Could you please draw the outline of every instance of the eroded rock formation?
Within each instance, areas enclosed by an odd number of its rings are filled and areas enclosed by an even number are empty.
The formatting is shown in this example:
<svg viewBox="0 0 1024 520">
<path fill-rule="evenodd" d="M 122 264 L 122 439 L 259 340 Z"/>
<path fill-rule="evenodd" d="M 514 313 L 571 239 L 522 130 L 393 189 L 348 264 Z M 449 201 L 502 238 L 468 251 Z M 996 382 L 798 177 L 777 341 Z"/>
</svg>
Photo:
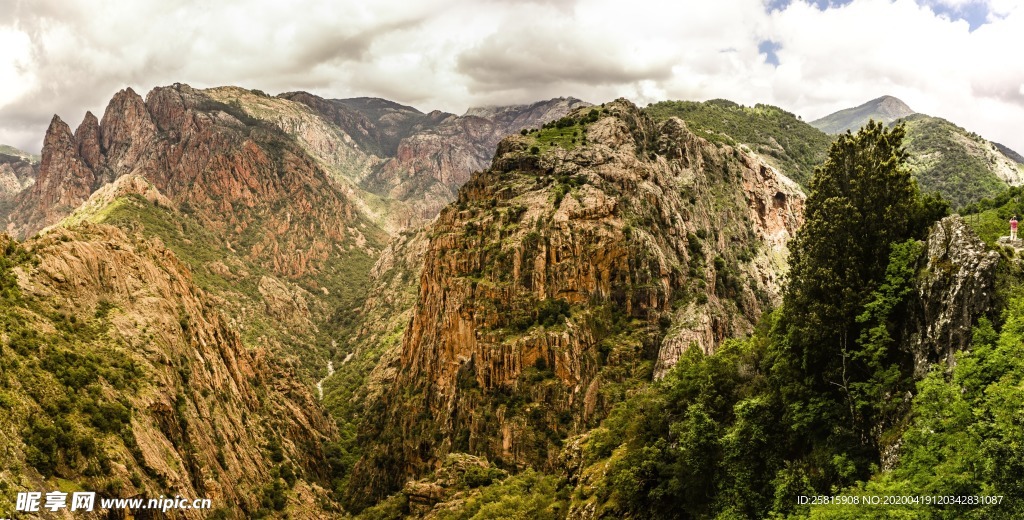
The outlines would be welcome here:
<svg viewBox="0 0 1024 520">
<path fill-rule="evenodd" d="M 15 384 L 5 383 L 6 396 L 12 404 L 0 421 L 3 431 L 24 432 L 25 423 L 35 423 L 50 396 L 65 391 L 63 383 L 49 383 L 50 370 L 59 378 L 60 350 L 65 343 L 73 345 L 79 360 L 102 354 L 105 366 L 131 367 L 132 378 L 119 383 L 101 378 L 95 385 L 100 403 L 127 403 L 130 415 L 129 427 L 116 435 L 91 435 L 102 455 L 86 455 L 85 463 L 64 445 L 47 455 L 63 462 L 56 468 L 58 475 L 91 489 L 103 489 L 112 482 L 119 486 L 117 495 L 210 497 L 215 505 L 233 517 L 250 517 L 259 509 L 264 486 L 274 481 L 273 471 L 289 464 L 300 478 L 292 502 L 317 511 L 328 469 L 324 461 L 324 444 L 337 435 L 335 427 L 290 366 L 277 364 L 262 350 L 248 350 L 205 292 L 195 286 L 188 268 L 157 240 L 129 236 L 118 228 L 84 223 L 72 229 L 59 229 L 25 243 L 35 259 L 14 269 L 22 295 L 12 312 L 44 338 L 53 333 L 60 337 L 31 354 L 42 364 L 31 377 Z M 23 475 L 34 489 L 49 489 L 38 473 L 25 469 Z M 181 518 L 205 518 L 210 511 L 180 511 Z M 106 469 L 98 476 L 89 461 L 106 460 Z M 13 343 L 3 356 L 21 359 Z M 74 403 L 64 420 L 78 421 Z M 42 412 L 43 420 L 62 420 Z M 24 452 L 17 447 L 10 451 L 20 458 Z M 4 344 L 14 341 L 4 333 Z M 277 455 L 268 446 L 279 446 Z"/>
<path fill-rule="evenodd" d="M 916 282 L 916 289 L 910 300 L 910 319 L 906 326 L 907 346 L 914 355 L 914 377 L 922 377 L 934 363 L 944 362 L 951 367 L 955 362 L 954 354 L 968 346 L 972 338 L 972 328 L 978 318 L 990 310 L 995 290 L 995 270 L 1000 258 L 998 253 L 987 249 L 985 245 L 958 214 L 943 219 L 934 225 L 927 239 L 922 275 Z"/>
<path fill-rule="evenodd" d="M 383 233 L 361 219 L 350 200 L 317 162 L 292 138 L 281 130 L 247 115 L 240 107 L 221 102 L 184 84 L 151 90 L 146 100 L 128 88 L 113 97 L 100 122 L 89 112 L 75 134 L 55 115 L 45 139 L 38 182 L 17 196 L 16 205 L 6 220 L 8 232 L 25 237 L 66 217 L 100 187 L 124 175 L 140 175 L 176 205 L 231 242 L 243 246 L 251 258 L 281 276 L 296 277 L 317 272 L 331 255 L 335 243 L 364 240 L 367 234 L 382 240 Z"/>
<path fill-rule="evenodd" d="M 719 147 L 693 135 L 678 118 L 657 126 L 628 101 L 619 100 L 604 107 L 574 111 L 578 141 L 553 143 L 544 132 L 507 138 L 500 144 L 491 169 L 474 175 L 430 227 L 416 307 L 403 340 L 396 381 L 377 406 L 387 417 L 366 438 L 377 447 L 357 466 L 352 491 L 368 498 L 390 492 L 452 452 L 476 453 L 505 466 L 553 467 L 561 440 L 600 421 L 622 384 L 668 370 L 686 347 L 712 351 L 723 339 L 749 332 L 763 311 L 779 297 L 779 276 L 786 257 L 785 243 L 801 223 L 803 198 L 798 188 L 774 170 L 730 147 Z"/>
<path fill-rule="evenodd" d="M 382 158 L 381 164 L 373 168 L 360 183 L 361 187 L 385 197 L 405 203 L 408 213 L 401 220 L 399 227 L 415 226 L 433 218 L 446 205 L 454 199 L 460 186 L 469 180 L 471 174 L 487 167 L 500 140 L 525 128 L 535 128 L 563 116 L 572 110 L 589 104 L 574 98 L 557 98 L 526 105 L 472 108 L 461 116 L 438 111 L 423 113 L 413 108 L 381 99 L 363 98 L 328 100 L 302 92 L 282 94 L 284 98 L 304 103 L 352 136 L 362 149 Z"/>
</svg>

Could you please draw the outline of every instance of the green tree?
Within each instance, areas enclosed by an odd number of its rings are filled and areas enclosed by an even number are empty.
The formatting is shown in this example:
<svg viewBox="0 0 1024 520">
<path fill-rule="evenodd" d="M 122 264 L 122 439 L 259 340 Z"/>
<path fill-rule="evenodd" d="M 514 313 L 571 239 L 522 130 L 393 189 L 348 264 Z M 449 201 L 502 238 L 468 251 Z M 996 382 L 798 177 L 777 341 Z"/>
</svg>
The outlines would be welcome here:
<svg viewBox="0 0 1024 520">
<path fill-rule="evenodd" d="M 889 262 L 883 282 L 873 293 L 862 314 L 857 317 L 857 322 L 862 328 L 856 351 L 851 356 L 853 363 L 867 374 L 867 380 L 851 383 L 854 404 L 855 420 L 861 423 L 879 424 L 885 426 L 893 424 L 907 411 L 903 400 L 886 398 L 913 388 L 909 375 L 899 364 L 909 359 L 902 359 L 897 350 L 897 327 L 905 320 L 904 303 L 912 289 L 919 259 L 924 249 L 923 241 L 910 240 L 893 244 Z"/>
<path fill-rule="evenodd" d="M 869 462 L 877 458 L 876 444 L 870 432 L 876 418 L 863 400 L 881 395 L 876 385 L 890 387 L 899 383 L 900 352 L 893 348 L 887 321 L 906 294 L 902 286 L 908 266 L 890 273 L 892 286 L 877 292 L 885 280 L 893 245 L 924 234 L 926 222 L 946 211 L 940 202 L 922 200 L 905 162 L 907 156 L 901 145 L 905 134 L 901 125 L 890 129 L 872 121 L 855 135 L 848 132 L 836 140 L 824 165 L 816 172 L 806 204 L 805 222 L 791 244 L 790 282 L 784 295 L 783 311 L 776 327 L 774 375 L 787 403 L 792 427 L 807 437 L 800 444 L 814 447 L 826 483 L 853 478 L 866 471 Z M 900 250 L 900 259 L 904 264 L 914 251 Z"/>
</svg>

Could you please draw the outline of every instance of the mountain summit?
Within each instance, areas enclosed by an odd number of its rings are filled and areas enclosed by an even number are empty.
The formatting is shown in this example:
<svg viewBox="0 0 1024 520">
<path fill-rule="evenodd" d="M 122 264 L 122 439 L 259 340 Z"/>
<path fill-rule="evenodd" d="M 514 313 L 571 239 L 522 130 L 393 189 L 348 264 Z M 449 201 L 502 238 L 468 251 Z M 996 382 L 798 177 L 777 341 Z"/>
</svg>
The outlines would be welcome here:
<svg viewBox="0 0 1024 520">
<path fill-rule="evenodd" d="M 859 106 L 838 111 L 810 123 L 811 125 L 828 134 L 835 134 L 842 133 L 848 130 L 855 132 L 870 120 L 876 120 L 887 124 L 915 113 L 911 108 L 898 98 L 886 95 L 867 102 Z"/>
</svg>

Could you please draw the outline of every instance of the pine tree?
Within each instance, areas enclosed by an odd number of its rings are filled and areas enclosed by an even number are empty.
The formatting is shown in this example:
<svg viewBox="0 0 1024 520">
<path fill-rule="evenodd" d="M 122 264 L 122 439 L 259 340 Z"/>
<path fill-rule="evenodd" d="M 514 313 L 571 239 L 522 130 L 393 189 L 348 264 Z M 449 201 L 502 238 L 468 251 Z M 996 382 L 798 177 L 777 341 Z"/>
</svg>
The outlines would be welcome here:
<svg viewBox="0 0 1024 520">
<path fill-rule="evenodd" d="M 874 442 L 868 433 L 873 420 L 863 403 L 865 395 L 878 395 L 871 386 L 877 382 L 888 384 L 900 380 L 891 373 L 900 362 L 898 349 L 879 347 L 880 341 L 872 342 L 870 355 L 863 353 L 867 329 L 879 324 L 863 318 L 866 304 L 878 298 L 877 291 L 885 279 L 892 246 L 921 236 L 937 210 L 923 201 L 905 163 L 907 156 L 901 145 L 905 134 L 901 125 L 890 129 L 872 121 L 855 135 L 848 132 L 836 140 L 824 165 L 816 171 L 806 204 L 805 222 L 790 245 L 791 256 L 789 280 L 776 330 L 775 373 L 790 409 L 789 422 L 806 436 L 805 443 L 851 447 L 850 456 L 863 471 L 863 462 L 873 458 Z"/>
<path fill-rule="evenodd" d="M 902 125 L 889 130 L 873 120 L 855 135 L 848 133 L 840 136 L 832 146 L 828 159 L 811 180 L 811 193 L 806 202 L 805 222 L 791 245 L 791 263 L 790 282 L 784 297 L 784 315 L 790 343 L 799 351 L 802 371 L 830 377 L 836 375 L 830 370 L 820 370 L 834 364 L 840 351 L 851 348 L 859 335 L 854 320 L 886 271 L 891 245 L 917 234 L 911 227 L 919 204 L 916 186 L 905 164 L 906 153 L 902 148 L 904 133 Z"/>
</svg>

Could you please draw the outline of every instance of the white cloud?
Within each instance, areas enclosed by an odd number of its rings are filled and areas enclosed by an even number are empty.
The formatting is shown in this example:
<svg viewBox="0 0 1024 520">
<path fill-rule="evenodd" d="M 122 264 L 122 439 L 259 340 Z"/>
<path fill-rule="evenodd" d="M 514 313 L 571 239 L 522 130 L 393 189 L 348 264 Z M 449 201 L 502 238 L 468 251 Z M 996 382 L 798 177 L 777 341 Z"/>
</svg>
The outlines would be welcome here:
<svg viewBox="0 0 1024 520">
<path fill-rule="evenodd" d="M 13 101 L 26 93 L 34 85 L 34 78 L 26 65 L 29 60 L 30 40 L 25 33 L 0 27 L 0 49 L 4 49 L 0 56 L 0 107 Z"/>
<path fill-rule="evenodd" d="M 966 21 L 954 21 L 913 0 L 855 0 L 847 6 L 822 10 L 800 0 L 768 14 L 762 0 L 680 1 L 549 0 L 477 1 L 450 0 L 358 2 L 203 2 L 188 0 L 141 3 L 67 1 L 1 2 L 0 10 L 11 13 L 0 24 L 0 141 L 37 148 L 51 114 L 57 111 L 73 125 L 87 108 L 100 113 L 111 94 L 129 84 L 143 93 L 154 86 L 181 81 L 199 87 L 233 84 L 275 92 L 302 89 L 329 97 L 376 95 L 419 107 L 460 112 L 473 105 L 523 102 L 566 94 L 598 102 L 623 95 L 643 104 L 661 99 L 729 98 L 741 103 L 771 102 L 811 119 L 888 93 L 900 97 L 917 110 L 943 117 L 1024 152 L 1024 138 L 1015 127 L 1024 117 L 1024 72 L 1012 55 L 1024 42 L 1024 13 L 1017 0 L 988 0 L 989 22 L 971 32 Z M 779 67 L 766 64 L 757 44 L 766 39 L 778 43 Z M 934 0 L 957 9 L 973 0 Z"/>
<path fill-rule="evenodd" d="M 797 4 L 773 15 L 772 25 L 782 46 L 779 56 L 783 64 L 797 62 L 801 67 L 798 73 L 781 67 L 776 82 L 775 100 L 784 106 L 801 106 L 805 117 L 813 119 L 845 106 L 852 106 L 882 94 L 892 94 L 904 100 L 915 110 L 946 118 L 988 137 L 1019 149 L 1024 147 L 1024 141 L 1017 130 L 1018 123 L 1024 115 L 1024 102 L 1015 92 L 1024 78 L 1024 69 L 1015 65 L 1011 49 L 1020 48 L 1024 38 L 1023 13 L 1016 11 L 970 32 L 965 21 L 950 21 L 909 0 L 861 0 L 841 8 L 823 12 Z"/>
</svg>

